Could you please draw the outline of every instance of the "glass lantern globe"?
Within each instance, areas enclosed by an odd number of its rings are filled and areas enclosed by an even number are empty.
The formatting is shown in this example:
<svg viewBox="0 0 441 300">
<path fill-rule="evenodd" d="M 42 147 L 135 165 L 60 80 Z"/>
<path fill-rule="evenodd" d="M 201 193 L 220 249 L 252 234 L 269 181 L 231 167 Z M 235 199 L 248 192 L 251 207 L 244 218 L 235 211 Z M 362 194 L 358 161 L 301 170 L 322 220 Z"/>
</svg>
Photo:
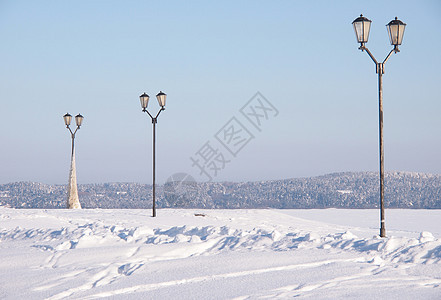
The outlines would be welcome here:
<svg viewBox="0 0 441 300">
<path fill-rule="evenodd" d="M 354 28 L 358 44 L 359 42 L 361 46 L 365 46 L 363 45 L 368 42 L 370 28 L 372 21 L 368 19 L 361 14 L 360 17 L 356 18 L 352 23 Z"/>
<path fill-rule="evenodd" d="M 167 95 L 161 91 L 156 95 L 159 105 L 163 108 L 164 106 L 165 108 L 166 101 L 166 97 Z"/>
<path fill-rule="evenodd" d="M 398 49 L 398 45 L 401 45 L 403 37 L 406 24 L 399 20 L 398 20 L 396 16 L 395 19 L 391 21 L 386 25 L 388 32 L 388 33 L 390 40 L 391 45 L 392 45 L 397 49 Z"/>
<path fill-rule="evenodd" d="M 77 127 L 80 127 L 82 124 L 84 117 L 80 114 L 79 114 L 75 116 L 75 119 Z"/>
<path fill-rule="evenodd" d="M 67 113 L 63 116 L 66 127 L 67 126 L 71 125 L 70 124 L 72 119 L 72 116 L 68 113 Z"/>
<path fill-rule="evenodd" d="M 145 93 L 144 93 L 140 96 L 140 100 L 141 106 L 143 110 L 147 108 L 149 100 L 149 95 L 148 95 Z"/>
</svg>

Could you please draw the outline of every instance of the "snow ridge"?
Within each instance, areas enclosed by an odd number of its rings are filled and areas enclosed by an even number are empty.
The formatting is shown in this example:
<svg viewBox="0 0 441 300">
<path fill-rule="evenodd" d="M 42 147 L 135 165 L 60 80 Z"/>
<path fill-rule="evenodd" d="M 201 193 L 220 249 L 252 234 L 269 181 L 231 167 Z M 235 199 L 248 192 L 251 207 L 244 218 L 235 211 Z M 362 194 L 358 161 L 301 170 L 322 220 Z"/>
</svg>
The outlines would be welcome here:
<svg viewBox="0 0 441 300">
<path fill-rule="evenodd" d="M 12 230 L 0 230 L 0 241 L 15 240 L 32 240 L 33 246 L 42 250 L 55 252 L 83 248 L 92 248 L 114 243 L 125 243 L 134 246 L 140 246 L 144 244 L 160 245 L 169 244 L 188 244 L 187 250 L 168 258 L 175 258 L 202 255 L 216 254 L 222 251 L 289 251 L 295 249 L 336 249 L 354 252 L 361 252 L 373 257 L 367 260 L 372 263 L 409 263 L 436 264 L 441 262 L 441 240 L 436 238 L 429 232 L 422 232 L 419 238 L 408 238 L 398 237 L 380 238 L 376 236 L 369 239 L 359 238 L 349 231 L 320 235 L 314 232 L 296 231 L 282 233 L 277 230 L 269 231 L 257 228 L 250 230 L 235 229 L 227 226 L 218 227 L 214 226 L 195 227 L 187 226 L 176 226 L 165 228 L 107 226 L 97 222 L 82 225 L 73 230 L 65 227 L 56 230 L 28 229 L 17 227 Z"/>
</svg>

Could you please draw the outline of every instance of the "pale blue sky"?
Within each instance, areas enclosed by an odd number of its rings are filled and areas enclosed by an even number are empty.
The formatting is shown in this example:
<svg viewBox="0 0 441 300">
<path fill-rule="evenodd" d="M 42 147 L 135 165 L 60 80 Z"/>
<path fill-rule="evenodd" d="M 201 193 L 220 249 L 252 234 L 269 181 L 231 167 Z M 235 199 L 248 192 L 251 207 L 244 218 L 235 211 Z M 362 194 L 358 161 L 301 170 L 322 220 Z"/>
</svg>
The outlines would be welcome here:
<svg viewBox="0 0 441 300">
<path fill-rule="evenodd" d="M 77 136 L 77 174 L 79 183 L 127 181 L 151 183 L 151 122 L 141 111 L 138 96 L 145 91 L 152 97 L 161 90 L 168 94 L 167 107 L 157 122 L 157 176 L 160 184 L 175 172 L 188 172 L 201 181 L 206 180 L 191 164 L 190 158 L 208 141 L 215 141 L 214 135 L 233 116 L 240 117 L 239 109 L 259 90 L 279 111 L 278 116 L 268 121 L 260 132 L 252 131 L 255 137 L 214 179 L 221 181 L 248 181 L 311 176 L 343 171 L 378 171 L 378 105 L 375 66 L 367 55 L 359 51 L 351 23 L 361 12 L 373 21 L 368 46 L 378 59 L 382 60 L 391 48 L 385 25 L 396 16 L 407 24 L 401 52 L 392 56 L 386 65 L 384 79 L 384 98 L 385 168 L 389 170 L 441 173 L 441 57 L 441 1 L 254 1 L 184 1 L 0 1 L 0 31 L 1 41 L 0 96 L 2 116 L 0 120 L 0 183 L 28 180 L 49 183 L 67 183 L 70 156 L 70 138 L 61 118 L 66 112 L 84 114 L 84 124 Z M 150 104 L 156 110 L 156 100 Z"/>
</svg>

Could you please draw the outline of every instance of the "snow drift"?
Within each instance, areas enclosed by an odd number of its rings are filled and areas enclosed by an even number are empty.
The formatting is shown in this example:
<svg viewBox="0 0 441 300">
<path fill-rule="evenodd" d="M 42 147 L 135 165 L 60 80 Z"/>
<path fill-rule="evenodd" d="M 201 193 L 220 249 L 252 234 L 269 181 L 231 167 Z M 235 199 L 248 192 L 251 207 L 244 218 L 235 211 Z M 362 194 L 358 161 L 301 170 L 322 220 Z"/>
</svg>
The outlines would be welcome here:
<svg viewBox="0 0 441 300">
<path fill-rule="evenodd" d="M 217 210 L 196 211 L 190 210 L 160 210 L 159 218 L 151 218 L 145 210 L 89 210 L 74 212 L 63 210 L 17 210 L 1 208 L 0 213 L 0 252 L 2 256 L 0 282 L 0 298 L 38 298 L 61 299 L 66 297 L 92 299 L 106 297 L 162 298 L 183 299 L 187 298 L 214 299 L 281 298 L 299 296 L 315 298 L 370 298 L 382 295 L 388 298 L 435 298 L 441 294 L 441 240 L 429 232 L 405 232 L 382 239 L 375 235 L 377 229 L 344 226 L 297 218 L 295 210 Z M 354 217 L 365 218 L 361 210 Z M 427 214 L 439 212 L 427 210 Z M 398 290 L 406 293 L 395 294 Z"/>
</svg>

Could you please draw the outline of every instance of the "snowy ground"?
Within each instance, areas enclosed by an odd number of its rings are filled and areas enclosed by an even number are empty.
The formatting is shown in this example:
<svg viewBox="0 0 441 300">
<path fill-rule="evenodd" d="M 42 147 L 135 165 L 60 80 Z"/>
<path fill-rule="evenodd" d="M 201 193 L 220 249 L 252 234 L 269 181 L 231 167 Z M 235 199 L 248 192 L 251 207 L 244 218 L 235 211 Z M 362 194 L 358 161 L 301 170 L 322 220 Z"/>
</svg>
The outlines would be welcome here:
<svg viewBox="0 0 441 300">
<path fill-rule="evenodd" d="M 386 210 L 388 237 L 384 239 L 377 238 L 378 210 L 242 210 L 158 210 L 158 218 L 152 218 L 148 210 L 20 210 L 0 208 L 0 299 L 94 299 L 108 297 L 120 299 L 265 299 L 298 297 L 312 299 L 441 299 L 441 210 Z"/>
</svg>

